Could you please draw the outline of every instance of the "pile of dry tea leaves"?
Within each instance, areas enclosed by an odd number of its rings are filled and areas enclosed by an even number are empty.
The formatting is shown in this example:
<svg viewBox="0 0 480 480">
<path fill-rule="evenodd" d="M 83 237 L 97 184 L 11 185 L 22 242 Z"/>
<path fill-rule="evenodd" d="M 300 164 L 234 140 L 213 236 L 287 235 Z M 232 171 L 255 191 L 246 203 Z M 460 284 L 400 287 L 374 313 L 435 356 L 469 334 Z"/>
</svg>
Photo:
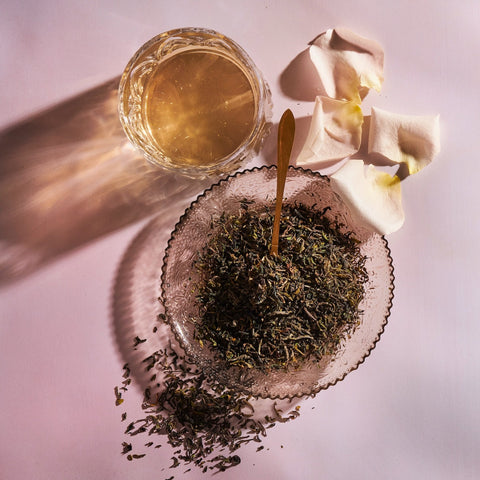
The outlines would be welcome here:
<svg viewBox="0 0 480 480">
<path fill-rule="evenodd" d="M 219 359 L 236 366 L 264 370 L 296 368 L 307 358 L 320 359 L 324 356 L 333 354 L 347 334 L 359 323 L 360 314 L 359 305 L 364 295 L 364 286 L 368 276 L 365 266 L 365 257 L 361 254 L 358 243 L 351 234 L 342 233 L 339 226 L 329 221 L 323 211 L 312 209 L 300 204 L 284 205 L 281 223 L 279 255 L 269 254 L 273 219 L 272 209 L 267 209 L 263 212 L 254 212 L 245 201 L 240 214 L 221 216 L 212 226 L 217 230 L 195 263 L 201 277 L 197 299 L 201 306 L 201 315 L 196 325 L 196 337 L 200 342 L 209 344 Z"/>
<path fill-rule="evenodd" d="M 220 472 L 239 464 L 241 460 L 237 451 L 242 445 L 253 442 L 261 442 L 267 431 L 278 422 L 283 423 L 297 417 L 299 412 L 297 407 L 284 416 L 274 403 L 271 413 L 260 420 L 254 418 L 254 409 L 249 397 L 221 386 L 209 383 L 202 372 L 192 364 L 190 360 L 178 354 L 171 345 L 166 348 L 156 351 L 143 361 L 145 370 L 152 373 L 150 386 L 144 390 L 142 409 L 145 413 L 143 418 L 128 422 L 125 433 L 132 440 L 123 442 L 122 452 L 128 460 L 135 460 L 145 456 L 145 447 L 159 448 L 166 444 L 173 448 L 170 468 L 184 467 L 186 472 L 193 466 L 201 469 L 204 473 L 208 471 Z M 124 395 L 133 381 L 129 365 L 125 364 L 122 386 L 114 388 L 116 406 L 124 404 Z M 131 442 L 140 435 L 148 436 L 148 442 L 143 443 L 143 451 L 136 454 Z M 127 413 L 123 412 L 122 421 L 127 422 Z M 136 338 L 135 345 L 144 340 Z M 263 446 L 258 446 L 257 451 L 263 450 Z"/>
</svg>

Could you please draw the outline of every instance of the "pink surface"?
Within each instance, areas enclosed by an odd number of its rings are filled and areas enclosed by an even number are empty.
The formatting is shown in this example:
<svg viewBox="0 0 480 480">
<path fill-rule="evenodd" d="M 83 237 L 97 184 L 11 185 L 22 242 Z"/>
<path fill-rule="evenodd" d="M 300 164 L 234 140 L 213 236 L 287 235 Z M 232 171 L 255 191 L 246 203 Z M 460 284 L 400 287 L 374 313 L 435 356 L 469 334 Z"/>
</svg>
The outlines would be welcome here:
<svg viewBox="0 0 480 480">
<path fill-rule="evenodd" d="M 69 2 L 6 2 L 0 20 L 0 147 L 0 254 L 2 286 L 0 292 L 0 479 L 64 479 L 203 478 L 198 471 L 183 474 L 184 468 L 169 470 L 171 451 L 167 447 L 150 452 L 144 459 L 128 463 L 120 453 L 125 425 L 119 419 L 124 409 L 132 420 L 139 411 L 140 392 L 132 390 L 123 410 L 114 406 L 113 387 L 120 382 L 126 351 L 117 334 L 119 318 L 111 308 L 117 271 L 130 243 L 154 214 L 161 214 L 165 229 L 162 244 L 189 201 L 210 184 L 165 176 L 145 164 L 127 145 L 116 116 L 115 80 L 140 44 L 162 31 L 183 26 L 202 26 L 223 32 L 244 47 L 263 72 L 272 89 L 275 123 L 287 107 L 297 117 L 298 143 L 305 136 L 313 106 L 310 84 L 293 84 L 285 69 L 323 30 L 342 25 L 382 43 L 386 54 L 384 88 L 380 94 L 370 93 L 363 106 L 365 114 L 372 105 L 401 114 L 441 114 L 442 150 L 432 165 L 402 184 L 406 222 L 400 231 L 388 237 L 395 265 L 395 298 L 390 320 L 382 339 L 367 361 L 338 385 L 303 403 L 299 419 L 271 430 L 264 442 L 265 450 L 256 454 L 254 445 L 241 451 L 242 464 L 218 477 L 226 479 L 260 478 L 271 479 L 475 479 L 480 477 L 480 385 L 478 241 L 480 237 L 477 140 L 480 129 L 478 111 L 480 16 L 477 1 L 331 2 L 243 1 Z M 275 138 L 271 137 L 254 164 L 271 162 Z M 152 278 L 152 292 L 145 292 L 146 305 L 153 303 L 157 292 Z M 8 127 L 25 120 L 29 121 L 7 131 Z"/>
</svg>

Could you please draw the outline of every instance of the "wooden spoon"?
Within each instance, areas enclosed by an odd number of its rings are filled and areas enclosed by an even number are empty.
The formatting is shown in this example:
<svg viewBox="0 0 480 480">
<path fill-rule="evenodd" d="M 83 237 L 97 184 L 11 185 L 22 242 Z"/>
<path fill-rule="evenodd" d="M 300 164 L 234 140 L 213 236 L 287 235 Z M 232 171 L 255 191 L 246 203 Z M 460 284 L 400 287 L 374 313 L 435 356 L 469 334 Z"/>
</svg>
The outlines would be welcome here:
<svg viewBox="0 0 480 480">
<path fill-rule="evenodd" d="M 287 109 L 282 116 L 278 128 L 277 159 L 277 174 L 276 197 L 275 214 L 273 228 L 271 248 L 270 253 L 273 255 L 278 255 L 279 233 L 281 212 L 286 178 L 292 148 L 294 139 L 295 129 L 295 119 L 290 109 Z"/>
</svg>

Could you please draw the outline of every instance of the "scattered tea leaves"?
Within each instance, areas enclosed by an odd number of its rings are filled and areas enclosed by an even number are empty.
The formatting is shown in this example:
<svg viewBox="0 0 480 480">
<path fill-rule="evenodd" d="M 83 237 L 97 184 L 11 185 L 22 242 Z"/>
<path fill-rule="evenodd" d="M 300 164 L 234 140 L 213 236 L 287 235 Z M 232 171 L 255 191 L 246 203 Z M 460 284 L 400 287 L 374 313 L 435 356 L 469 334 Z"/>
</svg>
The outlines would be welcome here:
<svg viewBox="0 0 480 480">
<path fill-rule="evenodd" d="M 269 422 L 270 426 L 294 419 L 298 413 L 296 409 L 283 418 L 281 410 L 274 407 L 272 416 L 261 421 L 253 418 L 254 410 L 249 397 L 219 385 L 210 383 L 203 373 L 183 355 L 179 355 L 172 347 L 168 347 L 153 353 L 143 363 L 145 369 L 156 368 L 162 372 L 161 387 L 160 391 L 147 387 L 144 392 L 142 406 L 146 416 L 129 423 L 124 434 L 132 438 L 138 435 L 159 436 L 174 449 L 170 468 L 176 468 L 181 465 L 199 467 L 204 474 L 209 470 L 220 472 L 240 464 L 241 460 L 237 452 L 242 445 L 252 442 L 259 443 L 266 435 L 266 428 L 263 422 Z M 131 461 L 144 457 L 145 453 L 138 454 L 133 452 L 132 443 L 122 442 L 122 448 L 127 460 Z M 162 443 L 148 441 L 142 446 L 160 448 Z"/>
</svg>

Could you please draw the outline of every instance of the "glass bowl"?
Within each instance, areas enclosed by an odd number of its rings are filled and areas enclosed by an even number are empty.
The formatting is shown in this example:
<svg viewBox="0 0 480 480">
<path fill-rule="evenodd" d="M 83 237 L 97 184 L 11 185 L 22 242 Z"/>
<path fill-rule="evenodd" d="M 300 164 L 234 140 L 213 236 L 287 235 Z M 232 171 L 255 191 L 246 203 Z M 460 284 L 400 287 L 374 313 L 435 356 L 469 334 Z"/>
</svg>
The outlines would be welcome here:
<svg viewBox="0 0 480 480">
<path fill-rule="evenodd" d="M 218 32 L 202 28 L 181 28 L 162 33 L 145 43 L 135 54 L 125 68 L 119 84 L 119 117 L 124 130 L 131 143 L 153 164 L 162 168 L 194 178 L 201 178 L 231 172 L 257 152 L 270 127 L 272 108 L 270 90 L 262 74 L 245 51 L 233 40 Z"/>
<path fill-rule="evenodd" d="M 327 216 L 341 224 L 345 233 L 352 232 L 359 241 L 361 253 L 365 255 L 368 280 L 365 286 L 365 295 L 359 307 L 362 312 L 359 324 L 339 347 L 335 354 L 319 361 L 311 360 L 305 361 L 300 368 L 290 371 L 275 370 L 265 373 L 259 370 L 228 366 L 217 359 L 208 346 L 199 344 L 194 335 L 195 327 L 192 319 L 198 318 L 199 308 L 195 296 L 195 284 L 200 280 L 192 264 L 212 233 L 212 218 L 217 218 L 223 213 L 238 213 L 245 198 L 261 209 L 265 204 L 273 206 L 276 194 L 276 166 L 251 169 L 232 175 L 209 188 L 194 201 L 179 220 L 169 240 L 165 254 L 161 278 L 161 289 L 167 322 L 184 351 L 211 378 L 233 389 L 261 398 L 289 398 L 313 395 L 341 380 L 364 361 L 380 338 L 389 317 L 393 297 L 394 281 L 392 260 L 386 239 L 355 221 L 340 197 L 332 190 L 329 178 L 318 173 L 295 167 L 289 167 L 284 193 L 285 203 L 301 203 L 312 208 L 322 210 L 328 206 Z"/>
</svg>

